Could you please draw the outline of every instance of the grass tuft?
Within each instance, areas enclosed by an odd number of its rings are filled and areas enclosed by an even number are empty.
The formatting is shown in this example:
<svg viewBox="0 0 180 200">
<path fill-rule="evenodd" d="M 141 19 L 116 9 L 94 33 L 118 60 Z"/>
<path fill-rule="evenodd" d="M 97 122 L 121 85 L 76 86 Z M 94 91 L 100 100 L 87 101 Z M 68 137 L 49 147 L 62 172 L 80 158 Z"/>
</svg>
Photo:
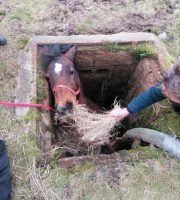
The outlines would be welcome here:
<svg viewBox="0 0 180 200">
<path fill-rule="evenodd" d="M 16 41 L 18 42 L 16 42 L 18 50 L 20 50 L 24 49 L 27 44 L 29 41 L 29 37 L 26 35 L 25 35 L 21 37 Z"/>
<path fill-rule="evenodd" d="M 103 48 L 109 51 L 114 52 L 125 51 L 129 52 L 133 55 L 136 60 L 139 60 L 145 57 L 149 57 L 156 58 L 157 56 L 157 51 L 155 46 L 153 45 L 155 44 L 148 43 L 144 43 L 128 45 L 127 44 L 125 45 L 119 44 L 108 43 L 104 44 Z"/>
</svg>

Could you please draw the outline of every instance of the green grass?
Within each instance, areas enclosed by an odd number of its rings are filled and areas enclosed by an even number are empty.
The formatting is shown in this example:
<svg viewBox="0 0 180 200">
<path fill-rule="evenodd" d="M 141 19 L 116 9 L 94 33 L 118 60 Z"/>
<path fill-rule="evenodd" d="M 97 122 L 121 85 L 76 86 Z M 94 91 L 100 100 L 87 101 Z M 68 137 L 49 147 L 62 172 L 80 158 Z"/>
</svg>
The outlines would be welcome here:
<svg viewBox="0 0 180 200">
<path fill-rule="evenodd" d="M 39 148 L 37 144 L 37 136 L 32 132 L 28 132 L 28 134 L 26 134 L 22 135 L 21 140 L 22 143 L 25 144 L 24 147 L 24 157 L 28 159 L 35 158 L 36 158 L 36 162 L 39 158 L 40 160 L 40 157 L 41 153 Z"/>
<path fill-rule="evenodd" d="M 5 71 L 6 70 L 6 66 L 4 62 L 0 60 L 0 72 L 2 75 Z"/>
<path fill-rule="evenodd" d="M 141 112 L 138 118 L 136 126 L 139 127 L 139 126 L 153 129 L 169 134 L 175 134 L 178 136 L 180 136 L 180 128 L 179 117 L 177 113 L 173 111 L 171 107 L 171 103 L 167 100 L 165 100 L 160 103 L 161 109 L 160 116 L 156 118 L 154 109 L 151 107 L 147 108 Z"/>
<path fill-rule="evenodd" d="M 142 162 L 146 163 L 148 161 L 152 160 L 153 163 L 155 161 L 153 160 L 165 159 L 166 157 L 166 155 L 163 150 L 160 149 L 150 145 L 148 146 L 142 146 L 138 145 L 133 147 L 129 150 L 123 150 L 118 152 L 120 155 L 126 158 L 128 163 L 133 165 L 137 163 Z"/>
<path fill-rule="evenodd" d="M 28 9 L 30 8 L 17 8 L 16 11 L 15 10 L 13 14 L 12 12 L 11 19 L 15 19 L 19 21 L 23 21 L 27 23 L 29 23 L 33 20 L 33 16 L 32 15 L 31 10 Z"/>
<path fill-rule="evenodd" d="M 26 35 L 24 35 L 19 38 L 18 39 L 16 43 L 18 44 L 16 45 L 19 51 L 20 50 L 21 50 L 25 48 L 25 47 L 29 41 L 29 37 Z"/>
<path fill-rule="evenodd" d="M 46 97 L 45 90 L 45 77 L 43 75 L 39 74 L 37 77 L 37 97 L 39 102 L 40 102 Z"/>
<path fill-rule="evenodd" d="M 143 162 L 135 163 L 134 166 L 133 170 L 129 173 L 129 177 L 128 176 L 127 181 L 124 182 L 125 192 L 123 196 L 124 200 L 128 199 L 132 199 L 136 200 L 141 199 L 159 199 L 174 200 L 179 198 L 180 197 L 180 193 L 178 189 L 180 184 L 179 178 L 179 174 L 176 176 L 175 174 L 178 172 L 179 168 L 176 168 L 176 164 L 174 163 L 178 163 L 174 160 L 168 161 L 169 160 L 159 159 L 159 161 L 155 160 L 151 162 Z M 168 179 L 169 176 L 173 178 Z M 160 164 L 162 160 L 163 164 Z M 130 180 L 132 181 L 128 182 L 129 178 Z M 171 164 L 172 168 L 168 168 L 170 167 Z"/>
<path fill-rule="evenodd" d="M 155 35 L 159 35 L 161 32 L 161 30 L 159 26 L 155 26 L 155 25 L 151 27 L 151 32 L 155 34 Z"/>
<path fill-rule="evenodd" d="M 149 57 L 156 58 L 157 56 L 157 51 L 154 45 L 152 44 L 145 43 L 145 44 L 134 46 L 134 49 L 133 47 L 131 51 L 130 49 L 130 51 L 135 58 L 139 60 L 145 57 Z"/>
<path fill-rule="evenodd" d="M 38 108 L 33 107 L 31 108 L 30 108 L 28 112 L 23 118 L 26 123 L 31 122 L 34 120 L 38 120 L 40 118 L 40 114 L 38 110 L 36 109 Z"/>
<path fill-rule="evenodd" d="M 157 56 L 157 52 L 156 48 L 153 44 L 149 43 L 142 43 L 136 44 L 130 45 L 132 44 L 127 45 L 108 43 L 107 43 L 103 45 L 103 48 L 109 51 L 114 52 L 125 51 L 129 52 L 133 55 L 136 60 L 139 60 L 145 57 L 151 57 L 156 58 Z"/>
<path fill-rule="evenodd" d="M 10 14 L 9 15 L 10 20 L 17 21 L 17 23 L 24 24 L 28 25 L 28 28 L 34 26 L 40 20 L 42 20 L 42 17 L 46 15 L 45 14 L 49 8 L 50 4 L 51 6 L 51 1 L 49 0 L 44 0 L 40 1 L 36 0 L 26 0 L 22 1 L 14 0 L 8 0 L 13 2 L 11 3 L 14 4 L 14 8 Z"/>
</svg>

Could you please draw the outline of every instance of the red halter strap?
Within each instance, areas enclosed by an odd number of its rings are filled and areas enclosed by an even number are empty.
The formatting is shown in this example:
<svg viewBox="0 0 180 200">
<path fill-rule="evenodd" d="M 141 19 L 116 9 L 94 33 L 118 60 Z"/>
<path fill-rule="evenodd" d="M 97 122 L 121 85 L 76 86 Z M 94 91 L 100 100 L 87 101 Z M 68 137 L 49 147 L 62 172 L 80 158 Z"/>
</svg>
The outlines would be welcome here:
<svg viewBox="0 0 180 200">
<path fill-rule="evenodd" d="M 58 88 L 64 88 L 71 92 L 74 96 L 77 96 L 80 92 L 80 86 L 79 89 L 76 91 L 75 91 L 72 89 L 62 84 L 58 84 L 60 85 L 55 85 L 53 89 L 54 94 L 56 92 Z"/>
</svg>

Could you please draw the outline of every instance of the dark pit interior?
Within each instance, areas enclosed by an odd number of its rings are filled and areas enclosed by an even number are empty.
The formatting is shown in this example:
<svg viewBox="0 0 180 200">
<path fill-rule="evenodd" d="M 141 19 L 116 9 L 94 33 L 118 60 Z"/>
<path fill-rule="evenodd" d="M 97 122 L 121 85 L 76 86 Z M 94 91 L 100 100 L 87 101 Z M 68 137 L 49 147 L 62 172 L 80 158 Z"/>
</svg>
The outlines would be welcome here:
<svg viewBox="0 0 180 200">
<path fill-rule="evenodd" d="M 144 60 L 140 60 L 133 56 L 128 50 L 124 50 L 118 49 L 118 51 L 113 51 L 104 45 L 89 45 L 85 46 L 79 45 L 76 54 L 74 64 L 75 62 L 75 67 L 79 74 L 85 96 L 92 100 L 100 107 L 107 110 L 112 108 L 113 103 L 115 99 L 121 102 L 121 106 L 126 106 L 127 102 L 143 90 L 145 85 L 147 87 L 149 83 L 152 84 L 157 79 L 153 74 L 157 74 L 157 70 L 152 69 L 150 74 L 146 69 L 150 70 L 150 67 L 157 65 L 157 61 L 154 59 Z M 52 129 L 51 132 L 52 144 L 56 144 L 60 145 L 65 144 L 60 140 L 66 140 L 62 134 L 62 125 L 54 125 L 54 116 L 55 115 L 51 114 Z M 127 130 L 134 125 L 129 126 L 129 118 L 123 121 L 124 126 L 119 129 L 119 137 L 121 137 L 126 130 Z M 123 149 L 127 149 L 131 148 L 132 141 L 122 141 L 115 149 L 118 150 Z M 53 107 L 54 101 L 52 92 L 48 92 L 48 98 L 50 103 Z M 112 153 L 111 149 L 109 149 L 102 145 L 101 150 L 102 153 Z M 66 156 L 69 156 L 68 152 L 66 152 Z"/>
<path fill-rule="evenodd" d="M 80 77 L 83 87 L 84 94 L 97 104 L 102 108 L 110 109 L 115 99 L 120 100 L 122 104 L 125 104 L 125 99 L 127 95 L 129 88 L 128 82 L 135 69 L 137 62 L 130 53 L 126 51 L 112 52 L 108 50 L 104 47 L 95 47 L 89 46 L 91 47 L 79 47 L 75 59 L 75 63 L 76 69 L 79 73 Z"/>
</svg>

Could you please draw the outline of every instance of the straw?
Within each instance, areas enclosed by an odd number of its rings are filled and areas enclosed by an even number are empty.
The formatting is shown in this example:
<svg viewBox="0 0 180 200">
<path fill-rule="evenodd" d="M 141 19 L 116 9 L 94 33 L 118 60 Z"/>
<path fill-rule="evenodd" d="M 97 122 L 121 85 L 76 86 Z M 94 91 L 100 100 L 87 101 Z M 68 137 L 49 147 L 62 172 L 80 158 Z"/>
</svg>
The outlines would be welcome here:
<svg viewBox="0 0 180 200">
<path fill-rule="evenodd" d="M 74 107 L 74 111 L 73 112 L 69 114 L 69 113 L 62 117 L 61 117 L 57 115 L 56 116 L 55 118 L 64 123 L 67 123 L 69 127 L 75 127 L 77 131 L 77 132 L 73 133 L 78 135 L 82 141 L 89 143 L 94 143 L 101 142 L 105 143 L 108 142 L 110 137 L 112 137 L 112 134 L 116 134 L 117 133 L 113 133 L 113 130 L 116 125 L 120 125 L 120 123 L 116 118 L 109 115 L 108 116 L 109 111 L 104 112 L 100 113 L 97 113 L 89 110 L 86 105 L 81 105 L 79 104 Z M 120 107 L 117 103 L 114 107 Z"/>
</svg>

